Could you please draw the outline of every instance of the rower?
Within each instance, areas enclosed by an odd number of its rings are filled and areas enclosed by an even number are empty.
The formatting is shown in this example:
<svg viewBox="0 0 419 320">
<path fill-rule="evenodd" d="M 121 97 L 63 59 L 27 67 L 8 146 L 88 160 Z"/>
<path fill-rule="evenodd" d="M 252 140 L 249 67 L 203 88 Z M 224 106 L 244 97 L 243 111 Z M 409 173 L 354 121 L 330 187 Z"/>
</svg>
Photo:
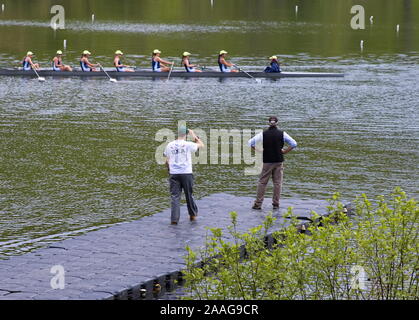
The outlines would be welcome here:
<svg viewBox="0 0 419 320">
<path fill-rule="evenodd" d="M 189 56 L 191 55 L 189 52 L 185 51 L 182 56 L 182 61 L 181 63 L 185 68 L 187 72 L 203 72 L 195 67 L 198 65 L 190 64 Z"/>
<path fill-rule="evenodd" d="M 280 64 L 279 64 L 277 56 L 273 56 L 269 57 L 270 62 L 270 66 L 267 66 L 264 71 L 266 73 L 280 73 L 281 71 Z"/>
<path fill-rule="evenodd" d="M 87 72 L 96 71 L 100 71 L 95 69 L 97 67 L 99 67 L 99 64 L 93 64 L 89 62 L 89 59 L 88 59 L 91 54 L 88 50 L 84 50 L 80 59 L 80 64 L 82 71 Z"/>
<path fill-rule="evenodd" d="M 33 63 L 32 58 L 34 55 L 34 53 L 30 51 L 28 51 L 27 54 L 23 60 L 22 64 L 23 66 L 23 70 L 28 71 L 29 71 L 32 69 L 39 70 L 40 68 L 39 64 L 37 63 Z"/>
<path fill-rule="evenodd" d="M 169 72 L 170 70 L 171 69 L 167 66 L 165 65 L 169 64 L 171 65 L 175 64 L 173 62 L 169 62 L 160 58 L 161 51 L 160 51 L 157 49 L 156 48 L 153 52 L 152 57 L 152 71 L 155 72 Z"/>
<path fill-rule="evenodd" d="M 238 72 L 238 70 L 234 69 L 231 68 L 236 67 L 235 65 L 225 60 L 225 58 L 228 53 L 227 51 L 223 50 L 221 50 L 218 57 L 218 64 L 220 68 L 220 71 L 224 73 L 227 72 Z"/>
<path fill-rule="evenodd" d="M 53 59 L 52 64 L 53 71 L 59 71 L 57 72 L 63 71 L 67 71 L 71 72 L 72 70 L 73 69 L 69 66 L 62 63 L 62 58 L 63 52 L 60 50 L 59 49 L 56 53 L 56 55 Z"/>
<path fill-rule="evenodd" d="M 134 70 L 127 65 L 122 64 L 121 59 L 121 55 L 122 57 L 123 53 L 121 50 L 117 50 L 115 53 L 114 61 L 114 65 L 117 71 L 120 72 L 134 72 Z"/>
</svg>

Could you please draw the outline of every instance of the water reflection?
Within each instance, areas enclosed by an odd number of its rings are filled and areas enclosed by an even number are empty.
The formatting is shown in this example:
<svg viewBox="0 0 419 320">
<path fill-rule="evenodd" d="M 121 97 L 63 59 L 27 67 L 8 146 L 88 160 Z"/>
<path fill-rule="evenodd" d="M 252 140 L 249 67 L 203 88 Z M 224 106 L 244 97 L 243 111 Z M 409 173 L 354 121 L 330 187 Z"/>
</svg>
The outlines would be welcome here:
<svg viewBox="0 0 419 320">
<path fill-rule="evenodd" d="M 34 0 L 36 10 L 27 10 L 27 0 L 4 0 L 7 9 L 0 17 L 0 61 L 5 65 L 17 66 L 28 49 L 36 52 L 38 61 L 49 68 L 51 56 L 67 39 L 66 62 L 77 64 L 81 50 L 93 47 L 96 60 L 111 66 L 113 51 L 123 49 L 126 54 L 126 63 L 150 70 L 149 53 L 158 46 L 168 58 L 177 61 L 184 49 L 195 53 L 194 61 L 216 69 L 217 52 L 221 48 L 231 51 L 231 60 L 250 71 L 264 69 L 267 56 L 274 54 L 287 64 L 283 71 L 325 71 L 345 72 L 344 79 L 268 79 L 259 84 L 249 78 L 181 79 L 177 78 L 125 79 L 114 84 L 104 79 L 71 78 L 49 79 L 44 83 L 25 78 L 0 77 L 0 222 L 1 255 L 19 253 L 71 235 L 156 213 L 169 206 L 166 170 L 155 163 L 155 151 L 160 142 L 154 140 L 156 132 L 164 127 L 175 130 L 178 120 L 186 120 L 192 129 L 263 129 L 265 119 L 271 115 L 279 115 L 281 127 L 298 140 L 299 148 L 287 158 L 283 197 L 324 198 L 338 190 L 346 200 L 365 191 L 370 195 L 390 192 L 394 185 L 401 185 L 411 195 L 417 195 L 418 131 L 419 53 L 417 11 L 411 1 L 370 1 L 365 5 L 368 12 L 374 11 L 375 23 L 362 32 L 352 31 L 346 22 L 352 1 L 299 1 L 298 23 L 295 23 L 295 1 L 278 1 L 268 0 L 238 2 L 216 1 L 211 11 L 209 2 L 173 0 L 168 11 L 153 10 L 160 0 L 128 1 L 61 1 L 71 13 L 68 29 L 55 34 L 45 25 L 49 20 L 49 2 Z M 198 198 L 217 192 L 231 192 L 238 195 L 254 195 L 256 177 L 243 175 L 245 165 L 196 165 L 196 194 Z M 365 40 L 364 54 L 359 53 L 359 40 Z M 93 11 L 96 17 L 95 25 L 88 22 Z M 401 24 L 399 37 L 395 32 L 395 24 Z"/>
</svg>

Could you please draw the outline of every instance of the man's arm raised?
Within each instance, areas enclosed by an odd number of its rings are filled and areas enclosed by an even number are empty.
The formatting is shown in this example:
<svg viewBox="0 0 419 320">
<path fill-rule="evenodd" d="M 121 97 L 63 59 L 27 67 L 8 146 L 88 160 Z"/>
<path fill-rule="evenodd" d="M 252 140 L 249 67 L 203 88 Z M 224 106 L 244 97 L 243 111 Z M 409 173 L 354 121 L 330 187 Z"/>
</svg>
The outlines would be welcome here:
<svg viewBox="0 0 419 320">
<path fill-rule="evenodd" d="M 190 128 L 188 133 L 190 134 L 194 141 L 198 146 L 198 148 L 203 148 L 204 146 L 204 145 L 200 138 L 199 138 Z"/>
</svg>

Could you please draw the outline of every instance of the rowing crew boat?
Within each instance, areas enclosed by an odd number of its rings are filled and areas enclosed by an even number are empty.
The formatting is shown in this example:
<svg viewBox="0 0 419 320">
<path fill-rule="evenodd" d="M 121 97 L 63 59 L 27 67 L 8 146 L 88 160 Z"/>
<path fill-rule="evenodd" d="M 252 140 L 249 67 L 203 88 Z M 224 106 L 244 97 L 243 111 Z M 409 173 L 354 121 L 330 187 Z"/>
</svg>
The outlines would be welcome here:
<svg viewBox="0 0 419 320">
<path fill-rule="evenodd" d="M 342 77 L 345 75 L 341 73 L 329 73 L 307 72 L 286 72 L 276 73 L 254 72 L 249 72 L 225 73 L 213 71 L 203 72 L 200 73 L 196 72 L 173 71 L 170 76 L 173 77 L 185 78 L 250 78 L 250 76 L 257 78 L 265 78 L 272 79 L 301 77 Z M 85 72 L 81 71 L 63 72 L 59 72 L 45 69 L 37 71 L 40 76 L 45 77 L 78 77 L 99 78 L 108 77 L 104 72 Z M 164 72 L 155 72 L 143 70 L 139 70 L 134 72 L 128 72 L 106 71 L 113 78 L 139 77 L 150 78 L 167 78 L 168 74 Z M 13 69 L 0 69 L 0 76 L 36 77 L 36 74 L 32 70 L 28 71 Z"/>
</svg>

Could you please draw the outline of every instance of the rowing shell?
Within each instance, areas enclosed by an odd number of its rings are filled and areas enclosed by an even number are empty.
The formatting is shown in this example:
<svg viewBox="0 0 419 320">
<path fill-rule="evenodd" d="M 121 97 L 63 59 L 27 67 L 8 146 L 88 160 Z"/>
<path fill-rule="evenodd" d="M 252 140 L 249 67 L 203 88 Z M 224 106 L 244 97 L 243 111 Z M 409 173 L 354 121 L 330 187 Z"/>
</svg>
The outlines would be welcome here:
<svg viewBox="0 0 419 320">
<path fill-rule="evenodd" d="M 287 72 L 275 73 L 253 72 L 248 72 L 226 73 L 212 71 L 199 73 L 200 72 L 177 72 L 173 71 L 171 74 L 172 79 L 177 77 L 182 78 L 250 78 L 248 74 L 256 78 L 267 78 L 271 79 L 286 78 L 292 78 L 299 77 L 297 78 L 310 77 L 342 77 L 345 75 L 341 73 L 328 73 L 306 72 Z M 80 71 L 64 72 L 65 71 L 60 72 L 49 70 L 40 70 L 38 72 L 40 76 L 45 77 L 89 77 L 100 78 L 107 77 L 105 73 L 101 72 L 84 72 Z M 129 78 L 133 77 L 156 78 L 167 78 L 167 73 L 163 72 L 142 71 L 126 72 L 108 71 L 108 74 L 113 78 Z M 34 77 L 35 75 L 33 71 L 27 71 L 12 69 L 0 69 L 0 76 L 5 76 Z"/>
</svg>

